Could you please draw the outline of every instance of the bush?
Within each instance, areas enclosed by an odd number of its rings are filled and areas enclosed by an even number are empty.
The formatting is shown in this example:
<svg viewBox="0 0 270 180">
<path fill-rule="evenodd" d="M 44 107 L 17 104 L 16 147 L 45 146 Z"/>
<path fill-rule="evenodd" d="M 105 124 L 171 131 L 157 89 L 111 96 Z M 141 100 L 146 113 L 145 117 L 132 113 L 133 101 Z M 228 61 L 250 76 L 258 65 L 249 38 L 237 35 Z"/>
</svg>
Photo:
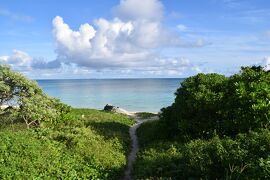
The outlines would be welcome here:
<svg viewBox="0 0 270 180">
<path fill-rule="evenodd" d="M 223 101 L 220 103 L 223 104 L 221 111 L 222 118 L 225 120 L 223 126 L 224 130 L 229 134 L 236 134 L 239 132 L 246 132 L 253 129 L 260 128 L 265 128 L 269 127 L 270 123 L 270 71 L 265 71 L 260 67 L 243 67 L 240 74 L 237 74 L 230 77 L 224 87 L 224 96 Z"/>
<path fill-rule="evenodd" d="M 244 67 L 239 74 L 228 77 L 216 74 L 200 74 L 186 79 L 176 93 L 175 101 L 171 106 L 162 109 L 161 118 L 161 122 L 151 122 L 143 124 L 138 130 L 138 134 L 141 147 L 134 169 L 137 179 L 270 179 L 270 134 L 269 127 L 270 123 L 269 119 L 270 115 L 270 72 L 265 71 L 260 67 Z"/>
<path fill-rule="evenodd" d="M 139 140 L 146 139 L 139 153 L 134 167 L 135 173 L 137 179 L 145 179 L 150 178 L 155 179 L 159 178 L 172 179 L 270 179 L 270 154 L 270 130 L 262 129 L 257 132 L 252 132 L 237 135 L 235 139 L 228 137 L 220 138 L 217 134 L 207 140 L 203 139 L 195 139 L 185 143 L 169 139 L 149 138 L 143 134 L 139 134 Z M 145 131 L 150 128 L 154 128 L 153 124 L 148 123 L 138 129 L 141 131 Z"/>
<path fill-rule="evenodd" d="M 227 78 L 225 76 L 216 74 L 200 74 L 186 79 L 177 91 L 175 101 L 171 106 L 162 109 L 161 119 L 165 122 L 169 134 L 176 136 L 179 134 L 186 134 L 191 137 L 208 137 L 216 132 L 220 135 L 227 135 L 234 136 L 241 132 L 245 132 L 263 127 L 268 127 L 270 123 L 269 119 L 270 117 L 270 72 L 265 71 L 260 67 L 244 67 L 240 73 Z"/>
<path fill-rule="evenodd" d="M 20 74 L 12 71 L 6 66 L 0 66 L 0 137 L 0 179 L 119 179 L 122 175 L 127 163 L 127 157 L 130 147 L 129 127 L 134 123 L 128 116 L 117 114 L 101 112 L 97 110 L 81 109 L 72 109 L 58 100 L 50 97 L 43 93 L 36 82 L 27 79 Z M 7 105 L 7 107 L 2 107 L 2 105 Z M 26 124 L 28 129 L 24 129 Z M 29 128 L 34 126 L 36 128 Z"/>
<path fill-rule="evenodd" d="M 91 179 L 106 178 L 106 174 L 102 168 L 102 167 L 96 165 L 94 159 L 85 159 L 81 156 L 79 154 L 75 154 L 70 151 L 66 149 L 64 145 L 56 141 L 52 141 L 45 137 L 41 138 L 37 138 L 35 132 L 27 131 L 22 131 L 18 132 L 0 132 L 0 179 L 30 179 L 67 178 L 75 179 L 78 178 L 84 178 Z"/>
<path fill-rule="evenodd" d="M 267 171 L 267 165 L 262 167 L 262 162 L 267 162 L 269 157 L 270 145 L 270 134 L 269 130 L 262 130 L 259 132 L 251 132 L 247 134 L 241 134 L 237 135 L 236 139 L 227 138 L 221 139 L 217 136 L 208 140 L 196 140 L 192 141 L 185 145 L 183 153 L 183 158 L 186 165 L 184 171 L 188 177 L 201 177 L 209 179 L 223 178 L 236 179 L 240 177 L 245 178 L 257 179 L 270 178 L 270 174 Z"/>
<path fill-rule="evenodd" d="M 120 179 L 127 163 L 127 155 L 130 149 L 129 127 L 135 122 L 127 116 L 103 112 L 97 110 L 83 109 L 72 109 L 64 121 L 61 121 L 55 124 L 49 124 L 45 127 L 38 128 L 22 129 L 5 128 L 1 129 L 0 136 L 0 179 L 91 179 Z"/>
</svg>

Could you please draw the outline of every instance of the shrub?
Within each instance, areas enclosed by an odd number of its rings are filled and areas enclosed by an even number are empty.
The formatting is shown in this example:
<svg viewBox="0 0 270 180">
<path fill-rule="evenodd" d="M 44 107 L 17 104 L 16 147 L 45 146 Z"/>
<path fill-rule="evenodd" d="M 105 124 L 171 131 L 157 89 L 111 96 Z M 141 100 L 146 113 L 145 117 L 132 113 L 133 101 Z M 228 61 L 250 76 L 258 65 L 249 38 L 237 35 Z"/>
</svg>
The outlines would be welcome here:
<svg viewBox="0 0 270 180">
<path fill-rule="evenodd" d="M 186 134 L 192 137 L 204 137 L 211 136 L 215 131 L 220 135 L 227 135 L 234 136 L 240 132 L 248 132 L 248 130 L 252 130 L 263 127 L 268 127 L 270 122 L 270 72 L 265 71 L 260 67 L 243 67 L 240 73 L 227 78 L 225 76 L 216 74 L 201 74 L 188 78 L 182 83 L 180 88 L 176 92 L 175 102 L 171 106 L 162 109 L 161 119 L 166 123 L 168 133 L 174 136 L 180 134 Z"/>
<path fill-rule="evenodd" d="M 258 179 L 269 178 L 268 166 L 267 162 L 268 162 L 270 147 L 270 134 L 269 130 L 261 130 L 258 132 L 250 132 L 246 134 L 241 134 L 237 135 L 235 140 L 228 138 L 221 139 L 217 136 L 208 140 L 200 140 L 200 139 L 192 141 L 186 144 L 183 153 L 183 157 L 186 164 L 184 171 L 186 174 L 186 176 L 193 177 L 201 177 L 209 179 L 224 178 L 234 179 L 245 178 Z"/>
<path fill-rule="evenodd" d="M 144 145 L 138 154 L 134 169 L 135 173 L 137 179 L 145 179 L 150 178 L 155 179 L 159 178 L 170 179 L 270 179 L 270 157 L 269 153 L 270 149 L 270 130 L 261 129 L 260 131 L 237 135 L 234 139 L 229 137 L 221 138 L 217 135 L 207 140 L 203 139 L 195 139 L 185 143 L 172 140 L 159 140 L 149 141 L 148 137 L 141 134 L 139 136 L 139 140 L 145 138 L 148 143 Z M 140 129 L 148 129 L 151 124 L 146 124 L 145 126 L 141 126 Z"/>
<path fill-rule="evenodd" d="M 129 127 L 135 122 L 127 116 L 119 114 L 108 113 L 96 110 L 86 109 L 72 109 L 64 121 L 61 121 L 56 124 L 47 125 L 46 127 L 25 129 L 24 128 L 13 130 L 13 128 L 2 128 L 0 134 L 0 179 L 105 179 L 120 179 L 128 161 L 126 157 L 130 149 Z"/>
<path fill-rule="evenodd" d="M 104 173 L 104 169 L 96 164 L 93 158 L 85 159 L 79 154 L 75 154 L 67 149 L 66 149 L 64 145 L 56 141 L 52 141 L 49 139 L 43 136 L 43 138 L 37 138 L 35 132 L 27 131 L 22 131 L 18 132 L 0 132 L 0 179 L 49 179 L 53 178 L 57 179 L 62 178 L 76 179 L 80 178 L 85 179 L 106 179 L 106 173 Z"/>
<path fill-rule="evenodd" d="M 222 118 L 226 120 L 223 125 L 224 130 L 229 134 L 236 134 L 239 132 L 246 132 L 251 129 L 261 128 L 269 127 L 270 121 L 270 71 L 265 71 L 260 67 L 243 67 L 240 74 L 236 74 L 230 77 L 227 82 L 224 89 L 224 96 L 223 101 L 220 103 L 223 104 L 221 111 L 222 111 Z"/>
<path fill-rule="evenodd" d="M 199 74 L 195 76 L 188 78 L 182 83 L 180 88 L 176 91 L 175 95 L 176 95 L 175 101 L 170 107 L 162 109 L 161 119 L 165 120 L 169 128 L 169 133 L 177 134 L 181 132 L 196 136 L 206 135 L 210 131 L 218 128 L 220 119 L 218 110 L 220 106 L 220 102 L 224 94 L 222 90 L 224 83 L 227 79 L 225 76 L 216 74 Z"/>
</svg>

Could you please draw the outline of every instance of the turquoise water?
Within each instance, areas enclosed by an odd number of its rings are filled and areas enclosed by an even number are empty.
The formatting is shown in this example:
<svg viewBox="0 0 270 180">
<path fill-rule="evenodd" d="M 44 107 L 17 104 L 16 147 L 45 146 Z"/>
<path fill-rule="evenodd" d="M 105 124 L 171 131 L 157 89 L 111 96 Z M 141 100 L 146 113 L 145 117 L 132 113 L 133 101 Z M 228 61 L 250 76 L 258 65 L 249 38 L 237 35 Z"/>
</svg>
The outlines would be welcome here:
<svg viewBox="0 0 270 180">
<path fill-rule="evenodd" d="M 78 107 L 102 109 L 107 103 L 115 105 L 130 111 L 139 111 L 158 112 L 163 107 L 170 105 L 174 100 L 174 93 L 179 86 L 183 79 L 90 79 L 84 80 L 38 80 L 38 83 L 46 93 L 52 96 L 60 99 L 64 102 L 74 107 Z"/>
</svg>

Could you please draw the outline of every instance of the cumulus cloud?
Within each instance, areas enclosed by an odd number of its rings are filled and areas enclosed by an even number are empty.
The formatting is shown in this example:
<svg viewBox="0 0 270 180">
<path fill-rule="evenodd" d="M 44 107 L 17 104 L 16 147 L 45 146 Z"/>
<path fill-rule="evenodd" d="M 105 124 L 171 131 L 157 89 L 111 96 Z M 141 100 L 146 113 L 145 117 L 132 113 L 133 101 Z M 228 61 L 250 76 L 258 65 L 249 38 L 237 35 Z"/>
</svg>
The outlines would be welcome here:
<svg viewBox="0 0 270 180">
<path fill-rule="evenodd" d="M 68 24 L 60 16 L 56 16 L 53 20 L 53 33 L 56 43 L 57 60 L 66 64 L 75 64 L 79 66 L 95 69 L 105 69 L 144 67 L 152 67 L 153 64 L 157 64 L 162 65 L 157 62 L 160 57 L 159 48 L 178 47 L 182 47 L 186 48 L 193 47 L 201 47 L 207 44 L 201 39 L 191 42 L 183 41 L 178 34 L 172 33 L 162 26 L 162 22 L 164 11 L 163 4 L 158 0 L 121 0 L 119 5 L 113 8 L 114 19 L 110 20 L 102 18 L 97 19 L 93 25 L 86 23 L 81 25 L 77 31 L 70 28 Z"/>
<path fill-rule="evenodd" d="M 86 24 L 81 25 L 79 31 L 74 31 L 65 23 L 61 17 L 57 16 L 53 21 L 53 30 L 57 46 L 56 52 L 60 61 L 67 63 L 74 63 L 83 66 L 94 68 L 106 68 L 116 66 L 128 66 L 135 61 L 140 61 L 140 59 L 144 59 L 150 54 L 144 50 L 130 42 L 129 36 L 133 28 L 132 24 L 129 22 L 125 23 L 119 20 L 120 19 L 115 19 L 111 22 L 104 19 L 98 19 L 96 22 L 97 29 L 95 30 L 93 26 Z"/>
<path fill-rule="evenodd" d="M 11 56 L 4 56 L 0 57 L 0 63 L 3 64 L 8 64 L 12 66 L 15 70 L 23 71 L 27 71 L 27 70 L 31 69 L 31 65 L 33 58 L 26 53 L 22 51 L 18 50 L 13 50 L 13 52 Z"/>
<path fill-rule="evenodd" d="M 164 8 L 162 3 L 158 0 L 121 0 L 119 5 L 114 8 L 114 15 L 119 18 L 123 20 L 129 21 L 130 20 L 141 20 L 160 21 L 163 17 L 163 10 Z"/>
<path fill-rule="evenodd" d="M 61 62 L 57 60 L 49 61 L 45 61 L 45 60 L 41 58 L 37 58 L 33 61 L 32 62 L 31 67 L 34 69 L 57 69 L 61 67 Z"/>
<path fill-rule="evenodd" d="M 46 61 L 42 58 L 31 57 L 26 53 L 21 51 L 15 50 L 11 56 L 0 57 L 0 63 L 5 63 L 10 64 L 15 68 L 20 69 L 24 68 L 33 70 L 38 69 L 60 69 L 64 71 L 67 69 L 77 69 L 75 73 L 83 72 L 84 74 L 93 70 L 97 72 L 106 71 L 117 71 L 125 73 L 138 72 L 152 74 L 159 74 L 178 75 L 187 69 L 196 71 L 197 67 L 186 59 L 178 57 L 165 57 L 160 53 L 160 49 L 165 48 L 188 48 L 201 47 L 207 44 L 202 40 L 186 41 L 180 38 L 178 33 L 173 33 L 164 27 L 162 23 L 164 14 L 164 8 L 161 0 L 121 0 L 118 6 L 113 9 L 113 18 L 109 20 L 102 18 L 96 19 L 93 24 L 85 23 L 81 25 L 77 30 L 72 29 L 61 16 L 57 16 L 52 20 L 53 28 L 53 35 L 56 43 L 56 47 L 55 51 L 57 56 L 55 60 L 51 61 Z M 179 25 L 179 30 L 187 28 Z"/>
<path fill-rule="evenodd" d="M 263 62 L 263 66 L 268 72 L 270 69 L 270 57 L 266 57 L 267 58 L 264 58 Z"/>
<path fill-rule="evenodd" d="M 21 72 L 30 71 L 34 69 L 55 69 L 60 67 L 61 65 L 61 64 L 58 60 L 50 61 L 48 62 L 41 58 L 34 58 L 27 53 L 22 51 L 18 50 L 15 49 L 11 55 L 9 56 L 0 56 L 0 64 L 7 64 L 11 66 L 14 70 L 21 71 Z"/>
<path fill-rule="evenodd" d="M 150 28 L 149 30 L 141 29 L 138 27 L 144 27 L 131 21 L 124 22 L 117 18 L 111 21 L 104 19 L 98 19 L 95 24 L 97 28 L 88 24 L 82 24 L 78 31 L 74 31 L 65 23 L 61 17 L 57 16 L 53 21 L 54 30 L 53 30 L 56 41 L 57 47 L 56 51 L 58 55 L 58 60 L 67 64 L 75 64 L 79 66 L 86 67 L 98 70 L 111 69 L 117 69 L 127 73 L 126 69 L 130 70 L 127 72 L 138 71 L 144 71 L 151 74 L 160 73 L 172 75 L 173 74 L 182 73 L 182 71 L 188 68 L 192 69 L 194 65 L 192 64 L 186 59 L 175 57 L 170 58 L 166 57 L 162 57 L 159 53 L 155 51 L 155 46 L 154 39 L 161 39 L 152 35 L 155 34 L 156 26 L 151 29 L 152 24 L 143 28 Z M 198 41 L 197 44 L 190 44 L 190 46 L 201 46 L 202 41 Z"/>
</svg>

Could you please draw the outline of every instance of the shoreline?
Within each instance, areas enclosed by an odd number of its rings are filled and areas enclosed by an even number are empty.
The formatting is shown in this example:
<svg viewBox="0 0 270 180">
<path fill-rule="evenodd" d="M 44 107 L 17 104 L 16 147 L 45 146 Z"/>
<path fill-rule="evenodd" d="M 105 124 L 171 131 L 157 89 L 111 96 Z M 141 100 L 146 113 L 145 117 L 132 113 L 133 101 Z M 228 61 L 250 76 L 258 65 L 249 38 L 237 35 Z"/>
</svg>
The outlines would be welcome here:
<svg viewBox="0 0 270 180">
<path fill-rule="evenodd" d="M 159 114 L 159 112 L 147 111 L 129 111 L 123 108 L 118 108 L 122 110 L 123 110 L 128 113 L 134 115 L 132 114 L 143 113 L 149 113 L 157 115 Z M 71 106 L 72 108 L 77 109 L 90 109 L 102 111 L 105 109 L 96 108 L 92 107 L 75 107 Z M 8 105 L 2 105 L 1 104 L 0 109 L 4 109 L 10 106 Z M 15 108 L 19 106 L 13 106 Z"/>
</svg>

